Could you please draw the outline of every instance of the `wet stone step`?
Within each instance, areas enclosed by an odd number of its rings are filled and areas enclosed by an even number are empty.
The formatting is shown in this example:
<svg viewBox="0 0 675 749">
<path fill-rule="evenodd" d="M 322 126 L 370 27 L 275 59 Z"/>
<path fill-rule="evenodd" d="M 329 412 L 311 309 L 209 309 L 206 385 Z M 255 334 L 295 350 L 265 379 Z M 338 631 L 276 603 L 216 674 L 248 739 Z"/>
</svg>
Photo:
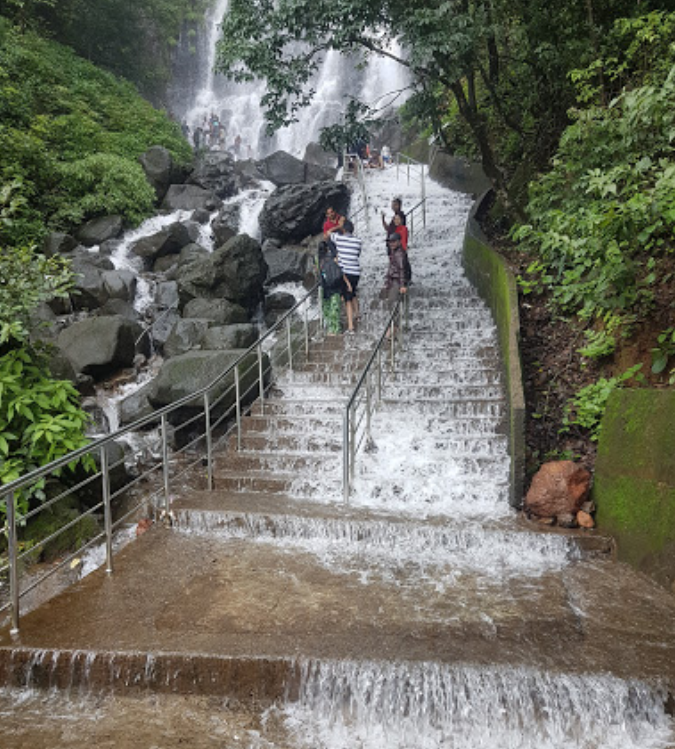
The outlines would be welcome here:
<svg viewBox="0 0 675 749">
<path fill-rule="evenodd" d="M 341 430 L 335 430 L 335 433 L 323 434 L 317 434 L 305 433 L 299 430 L 288 434 L 250 433 L 242 433 L 241 443 L 242 449 L 250 451 L 259 451 L 279 450 L 301 452 L 337 452 L 342 450 Z M 232 450 L 236 450 L 236 435 L 230 439 L 229 445 Z"/>
<path fill-rule="evenodd" d="M 465 385 L 479 387 L 501 386 L 502 381 L 501 372 L 488 369 L 472 369 L 465 371 L 456 368 L 452 369 L 437 370 L 429 372 L 425 370 L 406 368 L 403 372 L 398 369 L 392 374 L 388 373 L 387 382 L 404 385 L 409 384 L 415 385 L 422 382 L 426 385 L 444 385 L 450 383 L 454 385 Z"/>
<path fill-rule="evenodd" d="M 215 467 L 215 474 L 219 476 L 228 471 L 238 473 L 248 471 L 292 474 L 301 471 L 337 471 L 341 465 L 341 452 L 324 450 L 318 455 L 315 450 L 314 455 L 303 452 L 297 452 L 285 451 L 281 448 L 273 452 L 244 450 L 231 453 L 227 459 L 219 459 Z M 269 444 L 267 448 L 274 449 L 274 444 Z"/>
<path fill-rule="evenodd" d="M 464 400 L 470 403 L 475 400 L 483 401 L 502 400 L 505 396 L 503 388 L 498 386 L 473 386 L 446 382 L 433 385 L 419 385 L 415 383 L 403 382 L 387 382 L 384 388 L 385 400 L 445 400 Z"/>
</svg>

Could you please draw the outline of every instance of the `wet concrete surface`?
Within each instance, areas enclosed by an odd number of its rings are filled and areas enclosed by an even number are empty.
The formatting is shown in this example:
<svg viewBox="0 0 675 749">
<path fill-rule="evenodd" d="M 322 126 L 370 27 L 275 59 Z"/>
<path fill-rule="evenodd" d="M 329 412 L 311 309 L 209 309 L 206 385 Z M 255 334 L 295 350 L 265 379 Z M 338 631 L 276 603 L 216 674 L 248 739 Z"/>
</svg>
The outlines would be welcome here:
<svg viewBox="0 0 675 749">
<path fill-rule="evenodd" d="M 243 679 L 252 655 L 288 662 L 299 656 L 336 659 L 429 660 L 448 663 L 525 664 L 558 671 L 610 672 L 618 676 L 675 679 L 675 599 L 651 581 L 616 563 L 599 561 L 572 564 L 537 578 L 495 579 L 468 573 L 445 587 L 439 579 L 422 580 L 400 568 L 390 580 L 378 570 L 331 570 L 310 553 L 242 540 L 228 541 L 185 535 L 158 526 L 122 551 L 115 559 L 115 574 L 98 571 L 22 619 L 20 635 L 13 639 L 5 628 L 0 634 L 0 654 L 6 673 L 10 649 L 120 653 L 171 654 L 174 663 L 203 659 L 205 669 L 223 669 L 207 660 L 211 656 L 240 663 L 242 671 L 234 673 L 233 682 Z"/>
</svg>

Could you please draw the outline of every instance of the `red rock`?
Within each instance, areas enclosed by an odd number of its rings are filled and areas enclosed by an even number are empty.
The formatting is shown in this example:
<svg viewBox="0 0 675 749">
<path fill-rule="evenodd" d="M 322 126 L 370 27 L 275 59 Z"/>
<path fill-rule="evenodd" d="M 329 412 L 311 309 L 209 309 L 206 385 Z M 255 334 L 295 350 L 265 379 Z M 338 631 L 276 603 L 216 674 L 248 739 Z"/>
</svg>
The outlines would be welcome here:
<svg viewBox="0 0 675 749">
<path fill-rule="evenodd" d="M 545 517 L 571 515 L 575 516 L 589 496 L 591 481 L 591 475 L 589 471 L 571 461 L 555 461 L 544 464 L 533 478 L 532 483 L 525 499 L 524 508 L 530 514 L 539 517 Z"/>
<path fill-rule="evenodd" d="M 595 525 L 594 520 L 590 514 L 582 510 L 577 513 L 576 519 L 579 526 L 583 528 L 593 528 Z"/>
<path fill-rule="evenodd" d="M 143 518 L 138 522 L 136 529 L 136 537 L 140 536 L 148 530 L 149 530 L 152 525 L 153 521 L 148 518 Z"/>
</svg>

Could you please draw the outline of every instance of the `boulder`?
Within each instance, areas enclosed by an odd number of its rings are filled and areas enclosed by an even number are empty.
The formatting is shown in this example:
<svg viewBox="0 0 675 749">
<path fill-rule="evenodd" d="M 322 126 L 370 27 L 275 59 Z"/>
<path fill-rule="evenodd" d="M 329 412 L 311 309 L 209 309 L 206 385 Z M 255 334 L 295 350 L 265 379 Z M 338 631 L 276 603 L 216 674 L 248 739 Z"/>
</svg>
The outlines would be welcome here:
<svg viewBox="0 0 675 749">
<path fill-rule="evenodd" d="M 145 260 L 148 267 L 157 259 L 165 256 L 177 254 L 186 246 L 194 241 L 191 235 L 189 228 L 180 222 L 175 222 L 156 233 L 140 239 L 131 246 L 131 250 L 137 255 Z"/>
<path fill-rule="evenodd" d="M 300 282 L 304 280 L 307 274 L 313 270 L 314 264 L 314 253 L 306 247 L 298 245 L 291 245 L 281 246 L 277 240 L 267 239 L 262 246 L 263 255 L 268 267 L 267 284 L 274 284 L 288 282 Z"/>
<path fill-rule="evenodd" d="M 172 307 L 177 307 L 179 300 L 177 283 L 174 281 L 164 281 L 157 284 L 155 291 L 154 303 L 158 310 L 163 310 Z"/>
<path fill-rule="evenodd" d="M 224 325 L 243 323 L 248 323 L 248 314 L 244 308 L 225 299 L 210 299 L 198 298 L 190 301 L 184 308 L 183 313 L 183 317 L 187 319 L 194 318 L 208 321 L 215 324 Z"/>
<path fill-rule="evenodd" d="M 156 274 L 169 274 L 179 261 L 179 255 L 168 255 L 158 258 L 152 265 L 152 272 Z"/>
<path fill-rule="evenodd" d="M 465 157 L 451 155 L 443 152 L 438 152 L 430 168 L 430 177 L 453 190 L 470 194 L 479 195 L 492 187 L 491 181 L 485 174 L 480 164 L 471 161 Z"/>
<path fill-rule="evenodd" d="M 70 362 L 75 372 L 101 379 L 119 369 L 131 366 L 136 352 L 135 341 L 142 331 L 140 326 L 121 316 L 111 317 L 91 317 L 75 323 L 60 333 L 56 344 Z"/>
<path fill-rule="evenodd" d="M 72 307 L 77 310 L 90 310 L 97 309 L 108 301 L 110 294 L 104 276 L 106 272 L 114 273 L 114 265 L 110 259 L 87 251 L 77 250 L 73 255 L 71 262 L 71 268 L 74 274 L 74 286 L 71 295 Z M 112 277 L 109 277 L 108 282 L 112 282 Z"/>
<path fill-rule="evenodd" d="M 290 185 L 278 188 L 265 203 L 259 218 L 259 222 L 263 238 L 276 238 L 282 243 L 298 243 L 307 237 L 321 233 L 327 207 L 332 207 L 342 214 L 346 213 L 349 203 L 349 189 L 344 183 L 328 181 L 305 185 Z"/>
<path fill-rule="evenodd" d="M 267 275 L 267 268 L 259 243 L 246 235 L 237 235 L 209 255 L 180 266 L 175 273 L 181 302 L 184 306 L 194 299 L 225 299 L 240 305 L 249 311 L 253 311 L 263 298 L 263 284 Z M 239 322 L 242 320 L 230 320 L 226 322 Z"/>
<path fill-rule="evenodd" d="M 303 161 L 312 164 L 335 169 L 337 164 L 337 158 L 335 152 L 327 151 L 318 143 L 314 142 L 310 142 L 306 147 L 305 152 L 303 157 Z"/>
<path fill-rule="evenodd" d="M 193 184 L 183 184 L 179 185 L 171 185 L 168 190 L 162 202 L 162 208 L 170 212 L 181 210 L 193 211 L 197 209 L 203 209 L 211 212 L 219 208 L 222 202 L 214 192 L 203 188 Z"/>
<path fill-rule="evenodd" d="M 133 322 L 138 322 L 139 318 L 139 315 L 130 302 L 120 299 L 109 299 L 106 303 L 99 308 L 95 313 L 98 316 L 121 316 Z"/>
<path fill-rule="evenodd" d="M 555 461 L 544 464 L 535 475 L 525 499 L 524 508 L 527 513 L 538 517 L 575 518 L 581 507 L 588 498 L 591 484 L 591 473 L 581 466 L 571 461 Z"/>
<path fill-rule="evenodd" d="M 211 216 L 210 212 L 204 209 L 197 209 L 193 211 L 191 216 L 191 220 L 201 225 L 205 224 L 209 222 Z"/>
<path fill-rule="evenodd" d="M 274 292 L 266 297 L 264 306 L 266 314 L 270 312 L 285 312 L 292 308 L 296 302 L 295 298 L 292 294 L 284 292 Z"/>
<path fill-rule="evenodd" d="M 134 299 L 137 283 L 137 276 L 129 270 L 121 270 L 108 270 L 101 273 L 104 288 L 108 294 L 108 299 L 116 299 L 129 302 Z"/>
<path fill-rule="evenodd" d="M 107 240 L 113 239 L 119 237 L 123 230 L 123 220 L 121 216 L 106 216 L 93 219 L 89 221 L 79 228 L 76 233 L 77 240 L 82 244 L 86 246 L 92 246 L 99 245 Z"/>
<path fill-rule="evenodd" d="M 209 385 L 226 372 L 242 354 L 242 351 L 233 350 L 229 351 L 192 351 L 164 361 L 160 370 L 149 391 L 149 401 L 154 408 L 161 408 L 191 394 L 200 389 Z M 258 365 L 256 352 L 246 354 L 240 365 L 240 383 L 243 403 L 249 403 L 257 397 Z M 228 372 L 210 391 L 211 403 L 223 395 L 213 415 L 221 414 L 233 407 L 235 401 L 234 370 Z M 199 396 L 184 407 L 169 414 L 169 421 L 174 424 L 182 423 L 188 415 L 201 412 L 203 405 L 203 397 Z M 270 372 L 269 360 L 265 354 L 264 367 L 264 378 L 268 380 Z"/>
<path fill-rule="evenodd" d="M 162 201 L 171 183 L 174 168 L 171 154 L 164 146 L 153 146 L 139 157 L 139 161 L 144 171 L 146 178 L 155 191 L 158 205 Z"/>
<path fill-rule="evenodd" d="M 76 248 L 78 243 L 71 235 L 61 232 L 52 232 L 43 239 L 43 253 L 48 257 L 59 255 L 71 252 Z"/>
<path fill-rule="evenodd" d="M 277 151 L 258 162 L 258 168 L 263 178 L 278 186 L 297 184 L 304 184 L 329 180 L 334 180 L 337 168 L 317 165 L 313 163 L 308 163 L 299 159 L 284 151 Z"/>
<path fill-rule="evenodd" d="M 237 174 L 233 157 L 228 152 L 216 151 L 209 151 L 200 155 L 193 171 L 189 178 L 188 183 L 211 192 L 221 199 L 225 199 L 236 195 L 240 189 L 240 181 Z"/>
<path fill-rule="evenodd" d="M 153 385 L 152 381 L 147 383 L 133 393 L 121 400 L 118 406 L 118 416 L 120 426 L 125 426 L 152 413 L 154 410 L 148 399 L 148 395 Z"/>
<path fill-rule="evenodd" d="M 166 310 L 156 316 L 155 321 L 151 327 L 151 337 L 153 345 L 158 349 L 162 351 L 175 325 L 181 318 L 177 308 L 174 307 Z"/>
<path fill-rule="evenodd" d="M 178 319 L 175 323 L 163 347 L 163 354 L 166 359 L 183 354 L 189 351 L 199 348 L 209 326 L 209 321 L 202 319 Z"/>
<path fill-rule="evenodd" d="M 211 223 L 211 228 L 214 239 L 215 246 L 221 246 L 237 234 L 240 218 L 240 211 L 239 206 L 224 205 L 220 210 L 218 214 Z"/>
<path fill-rule="evenodd" d="M 205 334 L 201 343 L 203 349 L 208 350 L 220 350 L 247 349 L 256 342 L 259 336 L 256 326 L 251 324 L 234 324 L 236 325 L 219 326 L 215 326 L 208 329 Z"/>
</svg>

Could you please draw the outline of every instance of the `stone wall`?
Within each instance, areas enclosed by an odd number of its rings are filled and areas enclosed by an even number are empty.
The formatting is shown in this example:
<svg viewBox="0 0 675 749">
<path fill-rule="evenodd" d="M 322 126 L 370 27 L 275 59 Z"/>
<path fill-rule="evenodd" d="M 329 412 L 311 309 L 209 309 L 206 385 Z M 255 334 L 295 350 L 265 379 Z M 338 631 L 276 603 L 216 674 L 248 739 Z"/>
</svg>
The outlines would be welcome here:
<svg viewBox="0 0 675 749">
<path fill-rule="evenodd" d="M 509 405 L 508 431 L 511 459 L 511 504 L 518 507 L 522 504 L 523 494 L 525 451 L 525 406 L 519 350 L 519 318 L 516 282 L 501 256 L 491 248 L 475 217 L 482 201 L 478 200 L 475 205 L 468 220 L 465 234 L 463 262 L 466 274 L 491 309 L 497 325 Z"/>
<path fill-rule="evenodd" d="M 634 566 L 675 591 L 675 390 L 622 389 L 611 394 L 603 420 L 596 465 L 593 497 L 597 507 L 596 519 L 599 529 L 615 536 L 618 558 Z"/>
</svg>

